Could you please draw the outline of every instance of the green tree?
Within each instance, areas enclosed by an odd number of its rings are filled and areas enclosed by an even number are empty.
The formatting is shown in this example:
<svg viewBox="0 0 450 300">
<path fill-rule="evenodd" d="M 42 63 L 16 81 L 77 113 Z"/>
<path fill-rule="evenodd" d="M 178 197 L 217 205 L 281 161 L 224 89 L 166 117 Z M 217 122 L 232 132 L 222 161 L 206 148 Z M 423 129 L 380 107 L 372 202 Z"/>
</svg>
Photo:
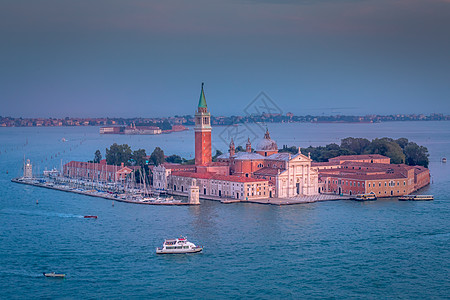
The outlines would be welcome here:
<svg viewBox="0 0 450 300">
<path fill-rule="evenodd" d="M 212 161 L 216 161 L 218 156 L 222 155 L 223 154 L 220 150 L 216 150 L 216 152 L 214 156 L 212 157 Z"/>
<path fill-rule="evenodd" d="M 407 138 L 400 138 L 394 141 L 403 149 L 407 146 L 409 141 L 408 140 Z"/>
<path fill-rule="evenodd" d="M 393 139 L 389 138 L 384 138 L 378 139 L 373 139 L 370 145 L 366 150 L 366 154 L 378 154 L 386 156 L 391 158 L 391 163 L 400 164 L 405 162 L 405 156 L 402 149 Z"/>
<path fill-rule="evenodd" d="M 172 125 L 169 123 L 167 119 L 165 119 L 159 126 L 161 130 L 170 130 L 172 129 Z"/>
<path fill-rule="evenodd" d="M 235 148 L 235 152 L 237 153 L 238 152 L 245 152 L 246 151 L 245 148 L 241 147 L 243 146 L 239 146 Z"/>
<path fill-rule="evenodd" d="M 163 150 L 160 147 L 156 147 L 152 153 L 150 157 L 150 161 L 156 166 L 157 166 L 163 163 L 164 161 L 164 154 Z"/>
<path fill-rule="evenodd" d="M 122 162 L 126 165 L 130 165 L 130 160 L 132 155 L 132 151 L 130 147 L 126 144 L 119 145 L 116 143 L 112 144 L 109 149 L 107 147 L 106 152 L 106 158 L 107 164 L 112 165 L 120 165 Z"/>
<path fill-rule="evenodd" d="M 363 138 L 358 138 L 348 137 L 346 138 L 341 140 L 341 148 L 346 149 L 352 152 L 354 152 L 354 154 L 362 154 L 370 144 L 370 140 Z"/>
<path fill-rule="evenodd" d="M 283 148 L 278 150 L 280 151 L 278 152 L 282 153 L 285 152 L 290 153 L 294 155 L 298 153 L 298 147 L 294 146 L 288 147 L 287 145 L 283 145 Z"/>
<path fill-rule="evenodd" d="M 165 160 L 167 162 L 171 163 L 175 163 L 179 164 L 183 162 L 183 158 L 178 155 L 170 155 L 172 156 L 168 156 Z"/>
<path fill-rule="evenodd" d="M 102 156 L 100 150 L 96 150 L 94 154 L 94 158 L 93 162 L 96 163 L 100 163 L 101 159 L 102 161 Z"/>
<path fill-rule="evenodd" d="M 429 158 L 428 150 L 427 148 L 423 146 L 418 146 L 416 143 L 410 142 L 405 146 L 404 151 L 406 159 L 406 164 L 411 165 L 418 165 L 426 167 L 428 167 L 429 163 L 429 161 L 428 156 Z"/>
<path fill-rule="evenodd" d="M 133 151 L 132 156 L 133 157 L 131 157 L 133 161 L 135 166 L 139 166 L 143 167 L 146 163 L 146 151 L 143 149 L 140 149 Z"/>
</svg>

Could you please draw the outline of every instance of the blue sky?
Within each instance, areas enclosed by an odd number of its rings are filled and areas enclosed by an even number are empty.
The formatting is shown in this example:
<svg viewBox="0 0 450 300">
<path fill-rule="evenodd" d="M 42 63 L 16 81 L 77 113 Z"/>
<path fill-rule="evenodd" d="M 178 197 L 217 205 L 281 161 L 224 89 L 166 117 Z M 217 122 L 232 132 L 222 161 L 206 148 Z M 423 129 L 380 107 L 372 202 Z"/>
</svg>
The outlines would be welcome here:
<svg viewBox="0 0 450 300">
<path fill-rule="evenodd" d="M 21 117 L 99 117 L 103 116 L 126 117 L 151 117 L 192 114 L 198 99 L 201 83 L 205 81 L 205 93 L 210 110 L 216 115 L 242 115 L 247 105 L 263 90 L 285 112 L 316 115 L 333 114 L 450 113 L 450 0 L 298 0 L 273 1 L 269 0 L 167 0 L 155 1 L 133 0 L 80 0 L 76 1 L 58 0 L 3 0 L 0 5 L 0 115 Z"/>
</svg>

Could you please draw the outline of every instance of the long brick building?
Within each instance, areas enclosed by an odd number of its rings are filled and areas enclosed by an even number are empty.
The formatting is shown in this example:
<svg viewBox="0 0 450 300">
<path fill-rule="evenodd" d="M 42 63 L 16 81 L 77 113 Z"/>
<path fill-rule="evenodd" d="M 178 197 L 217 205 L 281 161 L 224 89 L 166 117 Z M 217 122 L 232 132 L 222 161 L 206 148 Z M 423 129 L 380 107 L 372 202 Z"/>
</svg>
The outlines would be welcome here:
<svg viewBox="0 0 450 300">
<path fill-rule="evenodd" d="M 331 159 L 325 163 L 312 163 L 313 167 L 317 169 L 319 173 L 319 188 L 321 193 L 352 195 L 368 193 L 372 193 L 379 197 L 387 197 L 407 195 L 422 188 L 430 183 L 430 174 L 427 168 L 419 166 L 410 166 L 403 164 L 390 164 L 390 158 L 379 155 L 354 155 L 352 156 L 341 156 Z"/>
</svg>

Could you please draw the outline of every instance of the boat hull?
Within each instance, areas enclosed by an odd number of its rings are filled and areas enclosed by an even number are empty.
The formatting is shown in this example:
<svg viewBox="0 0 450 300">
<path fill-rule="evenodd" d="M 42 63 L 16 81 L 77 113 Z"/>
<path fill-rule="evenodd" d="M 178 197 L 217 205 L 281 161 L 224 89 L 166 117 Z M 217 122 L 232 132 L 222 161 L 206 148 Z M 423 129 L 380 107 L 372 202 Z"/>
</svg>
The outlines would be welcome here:
<svg viewBox="0 0 450 300">
<path fill-rule="evenodd" d="M 42 274 L 46 277 L 53 278 L 65 278 L 65 274 L 49 273 L 44 273 Z"/>
<path fill-rule="evenodd" d="M 187 249 L 165 249 L 157 248 L 156 250 L 156 254 L 181 254 L 196 253 L 200 252 L 204 249 L 201 247 L 195 247 L 197 248 Z"/>
</svg>

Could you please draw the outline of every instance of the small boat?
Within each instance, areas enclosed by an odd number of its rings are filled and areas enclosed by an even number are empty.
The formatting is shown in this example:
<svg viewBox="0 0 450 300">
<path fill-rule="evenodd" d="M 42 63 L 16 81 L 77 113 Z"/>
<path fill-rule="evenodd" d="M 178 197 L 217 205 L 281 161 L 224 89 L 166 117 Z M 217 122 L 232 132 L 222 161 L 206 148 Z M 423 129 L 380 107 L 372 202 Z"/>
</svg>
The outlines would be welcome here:
<svg viewBox="0 0 450 300">
<path fill-rule="evenodd" d="M 87 215 L 83 217 L 86 218 L 91 218 L 96 219 L 99 217 L 97 216 L 91 215 Z"/>
<path fill-rule="evenodd" d="M 446 163 L 447 161 L 448 160 L 444 157 L 443 159 L 442 157 L 442 163 Z"/>
<path fill-rule="evenodd" d="M 57 278 L 65 278 L 66 275 L 61 273 L 54 273 L 56 272 L 46 273 L 44 271 L 43 275 L 46 277 Z"/>
<path fill-rule="evenodd" d="M 371 193 L 367 194 L 360 194 L 356 196 L 355 200 L 358 201 L 373 201 L 377 200 L 377 198 L 375 194 Z"/>
<path fill-rule="evenodd" d="M 204 249 L 203 248 L 202 246 L 197 246 L 194 244 L 188 241 L 186 237 L 181 236 L 180 238 L 174 239 L 166 239 L 163 244 L 163 248 L 156 248 L 156 253 L 159 254 L 172 254 L 191 253 L 195 253 L 200 252 Z"/>
<path fill-rule="evenodd" d="M 432 195 L 405 195 L 398 198 L 399 201 L 429 201 L 434 200 L 434 196 Z"/>
</svg>

